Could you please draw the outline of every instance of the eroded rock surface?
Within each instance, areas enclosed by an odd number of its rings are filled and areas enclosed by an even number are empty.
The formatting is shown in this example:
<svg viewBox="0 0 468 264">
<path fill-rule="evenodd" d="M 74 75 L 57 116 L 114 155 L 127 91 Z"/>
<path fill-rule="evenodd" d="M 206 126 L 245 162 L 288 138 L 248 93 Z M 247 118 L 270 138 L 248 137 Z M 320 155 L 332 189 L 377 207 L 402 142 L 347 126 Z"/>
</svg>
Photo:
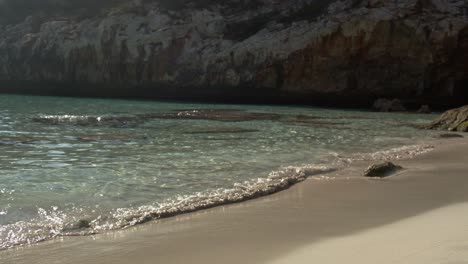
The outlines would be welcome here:
<svg viewBox="0 0 468 264">
<path fill-rule="evenodd" d="M 447 111 L 441 115 L 442 116 L 424 128 L 431 129 L 445 130 L 463 132 L 468 132 L 468 105 L 460 108 L 454 109 Z"/>
<path fill-rule="evenodd" d="M 235 101 L 285 101 L 326 104 L 337 106 L 371 106 L 376 98 L 399 98 L 420 106 L 420 101 L 429 102 L 433 107 L 459 104 L 468 100 L 466 88 L 468 81 L 468 3 L 458 0 L 411 0 L 389 1 L 329 0 L 325 1 L 313 0 L 280 1 L 276 0 L 243 1 L 229 0 L 223 1 L 188 2 L 179 9 L 171 10 L 165 8 L 156 1 L 130 1 L 91 18 L 82 19 L 71 17 L 30 17 L 20 24 L 0 26 L 0 83 L 3 91 L 74 95 L 121 96 L 230 100 Z"/>
<path fill-rule="evenodd" d="M 394 164 L 390 162 L 383 162 L 385 163 L 376 164 L 371 166 L 365 171 L 364 175 L 367 177 L 371 177 L 382 178 L 387 177 L 393 174 L 402 169 L 402 167 Z"/>
</svg>

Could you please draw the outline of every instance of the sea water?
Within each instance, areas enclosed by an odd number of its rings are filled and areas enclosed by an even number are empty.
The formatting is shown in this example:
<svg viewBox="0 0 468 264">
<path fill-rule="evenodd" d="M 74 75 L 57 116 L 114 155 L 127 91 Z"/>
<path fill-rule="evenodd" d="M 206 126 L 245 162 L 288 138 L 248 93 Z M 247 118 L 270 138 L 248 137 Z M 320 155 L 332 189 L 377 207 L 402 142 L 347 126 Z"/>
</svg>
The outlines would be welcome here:
<svg viewBox="0 0 468 264">
<path fill-rule="evenodd" d="M 288 106 L 226 105 L 215 104 L 173 103 L 152 101 L 118 100 L 0 95 L 0 249 L 26 244 L 32 244 L 59 236 L 92 234 L 114 229 L 123 228 L 155 219 L 266 195 L 285 188 L 308 177 L 313 177 L 338 168 L 353 159 L 397 157 L 404 154 L 416 154 L 428 148 L 417 143 L 434 133 L 417 129 L 414 125 L 430 121 L 434 115 L 383 113 Z"/>
</svg>

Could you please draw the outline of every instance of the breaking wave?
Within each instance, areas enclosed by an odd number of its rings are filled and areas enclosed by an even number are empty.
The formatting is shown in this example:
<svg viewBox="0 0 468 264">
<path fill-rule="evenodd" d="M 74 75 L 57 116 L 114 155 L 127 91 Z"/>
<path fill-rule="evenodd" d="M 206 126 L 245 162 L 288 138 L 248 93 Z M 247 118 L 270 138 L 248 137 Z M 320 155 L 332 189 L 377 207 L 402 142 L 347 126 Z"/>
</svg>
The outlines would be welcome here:
<svg viewBox="0 0 468 264">
<path fill-rule="evenodd" d="M 74 208 L 66 212 L 54 207 L 50 209 L 38 208 L 39 217 L 28 222 L 23 221 L 0 226 L 0 249 L 5 249 L 21 245 L 30 245 L 61 236 L 80 236 L 101 233 L 106 231 L 125 228 L 150 221 L 228 204 L 236 203 L 272 194 L 287 189 L 293 185 L 303 181 L 308 177 L 315 176 L 319 179 L 326 174 L 343 168 L 350 165 L 355 161 L 371 160 L 397 160 L 411 157 L 431 151 L 434 147 L 426 144 L 406 146 L 371 153 L 359 153 L 346 157 L 331 153 L 330 158 L 318 165 L 309 165 L 297 167 L 284 167 L 272 172 L 266 177 L 235 184 L 230 189 L 220 189 L 183 196 L 179 196 L 161 203 L 133 208 L 119 208 L 110 212 L 98 213 L 93 216 L 89 216 L 89 208 Z"/>
</svg>

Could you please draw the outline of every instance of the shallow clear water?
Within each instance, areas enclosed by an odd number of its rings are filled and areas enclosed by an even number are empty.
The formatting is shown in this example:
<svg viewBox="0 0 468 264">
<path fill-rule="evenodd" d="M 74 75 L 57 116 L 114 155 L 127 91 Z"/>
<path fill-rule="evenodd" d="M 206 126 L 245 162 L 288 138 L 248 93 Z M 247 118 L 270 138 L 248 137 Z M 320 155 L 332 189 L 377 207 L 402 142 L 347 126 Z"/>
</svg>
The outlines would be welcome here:
<svg viewBox="0 0 468 264">
<path fill-rule="evenodd" d="M 286 166 L 298 166 L 332 163 L 337 158 L 413 144 L 432 133 L 412 128 L 404 124 L 427 122 L 435 117 L 430 115 L 404 114 L 391 114 L 298 107 L 194 104 L 165 103 L 149 101 L 85 99 L 0 95 L 0 250 L 17 244 L 32 243 L 59 235 L 74 234 L 86 234 L 127 226 L 161 216 L 161 208 L 171 208 L 183 201 L 185 210 L 197 208 L 192 202 L 207 202 L 200 197 L 217 194 L 218 204 L 226 201 L 219 195 L 241 185 L 260 182 Z"/>
</svg>

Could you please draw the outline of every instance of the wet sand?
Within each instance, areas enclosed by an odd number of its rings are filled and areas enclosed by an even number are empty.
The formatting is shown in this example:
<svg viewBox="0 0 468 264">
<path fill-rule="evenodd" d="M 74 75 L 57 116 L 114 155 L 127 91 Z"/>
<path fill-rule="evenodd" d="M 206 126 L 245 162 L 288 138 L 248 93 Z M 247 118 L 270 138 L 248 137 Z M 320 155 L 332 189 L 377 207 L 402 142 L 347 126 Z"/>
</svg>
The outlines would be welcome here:
<svg viewBox="0 0 468 264">
<path fill-rule="evenodd" d="M 468 139 L 442 139 L 434 141 L 435 151 L 411 159 L 396 162 L 406 168 L 400 173 L 388 179 L 368 179 L 360 176 L 369 163 L 362 162 L 344 170 L 318 177 L 312 178 L 285 191 L 266 197 L 240 204 L 225 206 L 154 222 L 127 229 L 94 236 L 61 238 L 34 246 L 0 252 L 0 264 L 48 263 L 111 263 L 116 264 L 133 263 L 361 263 L 465 263 L 468 259 L 468 203 L 468 176 Z"/>
</svg>

